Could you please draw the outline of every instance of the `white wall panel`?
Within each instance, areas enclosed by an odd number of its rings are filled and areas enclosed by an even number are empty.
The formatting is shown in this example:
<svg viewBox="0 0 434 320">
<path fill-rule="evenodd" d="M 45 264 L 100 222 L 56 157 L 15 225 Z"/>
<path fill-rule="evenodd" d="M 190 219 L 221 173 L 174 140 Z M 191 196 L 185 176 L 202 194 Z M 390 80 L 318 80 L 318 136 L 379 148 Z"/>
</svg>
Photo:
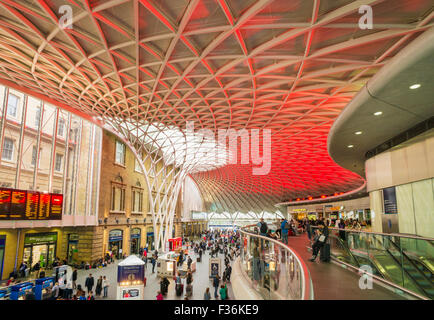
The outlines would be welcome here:
<svg viewBox="0 0 434 320">
<path fill-rule="evenodd" d="M 405 185 L 397 186 L 396 191 L 398 211 L 399 227 L 399 232 L 401 233 L 416 234 L 415 223 L 415 216 L 413 202 L 413 193 L 411 184 L 407 184 Z"/>
<path fill-rule="evenodd" d="M 420 236 L 430 237 L 434 237 L 434 195 L 432 179 L 430 180 L 419 181 L 412 184 L 413 190 L 414 205 L 416 225 L 416 234 Z"/>
<path fill-rule="evenodd" d="M 429 177 L 428 170 L 428 166 L 427 155 L 424 141 L 408 146 L 406 149 L 406 151 L 408 162 L 409 177 L 410 181 L 416 181 L 425 179 Z"/>
</svg>

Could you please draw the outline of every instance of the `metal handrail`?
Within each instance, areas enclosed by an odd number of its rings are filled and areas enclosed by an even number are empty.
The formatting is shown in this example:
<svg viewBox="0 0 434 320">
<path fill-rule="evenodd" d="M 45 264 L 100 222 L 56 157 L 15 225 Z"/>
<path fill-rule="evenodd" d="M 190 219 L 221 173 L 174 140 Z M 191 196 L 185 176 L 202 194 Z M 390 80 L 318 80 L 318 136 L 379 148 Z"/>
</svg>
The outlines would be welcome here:
<svg viewBox="0 0 434 320">
<path fill-rule="evenodd" d="M 344 228 L 344 229 L 333 227 L 328 227 L 329 230 L 344 231 L 362 233 L 379 235 L 386 236 L 392 236 L 404 238 L 408 238 L 418 240 L 434 241 L 434 238 L 424 237 L 412 235 L 399 234 L 395 233 L 383 233 L 377 232 L 363 231 L 351 229 L 348 229 Z M 320 228 L 317 226 L 311 226 L 311 228 Z"/>
<path fill-rule="evenodd" d="M 240 232 L 245 234 L 252 235 L 256 237 L 270 241 L 276 244 L 293 255 L 303 271 L 301 275 L 302 287 L 302 295 L 301 293 L 302 300 L 310 300 L 311 298 L 310 293 L 313 292 L 313 288 L 311 288 L 311 281 L 309 271 L 306 265 L 297 252 L 293 250 L 287 245 L 277 240 L 251 232 L 251 231 L 244 230 L 246 227 L 240 229 Z"/>
</svg>

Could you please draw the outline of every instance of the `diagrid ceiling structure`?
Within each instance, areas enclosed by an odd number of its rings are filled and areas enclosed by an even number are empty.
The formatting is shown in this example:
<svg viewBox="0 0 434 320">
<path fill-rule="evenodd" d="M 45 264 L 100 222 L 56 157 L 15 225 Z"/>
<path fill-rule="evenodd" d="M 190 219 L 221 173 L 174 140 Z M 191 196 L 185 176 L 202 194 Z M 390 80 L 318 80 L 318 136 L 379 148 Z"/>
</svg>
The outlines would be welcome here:
<svg viewBox="0 0 434 320">
<path fill-rule="evenodd" d="M 275 203 L 297 198 L 316 197 L 354 190 L 364 184 L 363 178 L 335 164 L 327 153 L 327 136 L 332 123 L 357 92 L 388 60 L 422 33 L 433 26 L 433 0 L 425 0 L 136 0 L 0 0 L 0 81 L 24 88 L 29 92 L 41 95 L 100 119 L 122 134 L 140 151 L 159 150 L 167 164 L 172 163 L 195 180 L 209 209 L 218 212 L 275 211 Z M 254 175 L 252 161 L 248 164 L 232 164 L 207 158 L 207 152 L 193 153 L 188 150 L 186 127 L 189 121 L 194 123 L 195 130 L 208 129 L 217 135 L 219 129 L 271 129 L 271 169 L 266 175 Z M 362 29 L 359 25 L 361 5 L 371 5 L 374 19 L 372 28 Z M 70 24 L 65 27 L 65 11 L 73 13 L 67 20 Z M 206 141 L 209 151 L 216 147 L 216 143 Z"/>
</svg>

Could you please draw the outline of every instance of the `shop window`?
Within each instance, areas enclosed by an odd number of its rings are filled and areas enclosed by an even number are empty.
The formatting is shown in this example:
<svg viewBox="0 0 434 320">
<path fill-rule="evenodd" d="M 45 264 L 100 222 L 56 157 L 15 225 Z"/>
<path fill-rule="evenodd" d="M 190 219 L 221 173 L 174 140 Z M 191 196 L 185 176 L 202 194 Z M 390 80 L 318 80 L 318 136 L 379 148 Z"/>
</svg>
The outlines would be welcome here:
<svg viewBox="0 0 434 320">
<path fill-rule="evenodd" d="M 19 97 L 13 94 L 9 94 L 8 98 L 7 111 L 7 115 L 11 116 L 16 118 L 17 116 L 18 105 L 19 101 Z"/>
<path fill-rule="evenodd" d="M 56 153 L 55 162 L 55 171 L 60 172 L 62 167 L 62 165 L 63 155 L 59 154 Z"/>
<path fill-rule="evenodd" d="M 8 138 L 4 138 L 3 146 L 2 159 L 2 160 L 13 161 L 14 143 L 14 142 L 12 139 Z"/>
<path fill-rule="evenodd" d="M 126 148 L 124 144 L 118 141 L 116 141 L 116 149 L 115 162 L 122 165 L 125 165 L 125 152 Z"/>
</svg>

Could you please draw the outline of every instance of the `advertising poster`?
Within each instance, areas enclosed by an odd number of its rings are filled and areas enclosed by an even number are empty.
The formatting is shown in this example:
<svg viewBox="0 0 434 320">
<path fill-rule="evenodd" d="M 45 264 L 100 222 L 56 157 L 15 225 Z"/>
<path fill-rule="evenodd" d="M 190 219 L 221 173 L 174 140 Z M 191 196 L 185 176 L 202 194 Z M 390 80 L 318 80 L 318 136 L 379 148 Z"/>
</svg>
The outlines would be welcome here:
<svg viewBox="0 0 434 320">
<path fill-rule="evenodd" d="M 144 277 L 144 265 L 132 265 L 128 266 L 118 266 L 118 282 L 131 281 L 135 281 L 140 280 L 138 281 L 143 281 Z"/>
<path fill-rule="evenodd" d="M 398 212 L 397 208 L 396 191 L 395 187 L 389 187 L 391 188 L 387 188 L 383 189 L 383 193 L 384 213 L 387 214 L 397 214 Z"/>
</svg>

